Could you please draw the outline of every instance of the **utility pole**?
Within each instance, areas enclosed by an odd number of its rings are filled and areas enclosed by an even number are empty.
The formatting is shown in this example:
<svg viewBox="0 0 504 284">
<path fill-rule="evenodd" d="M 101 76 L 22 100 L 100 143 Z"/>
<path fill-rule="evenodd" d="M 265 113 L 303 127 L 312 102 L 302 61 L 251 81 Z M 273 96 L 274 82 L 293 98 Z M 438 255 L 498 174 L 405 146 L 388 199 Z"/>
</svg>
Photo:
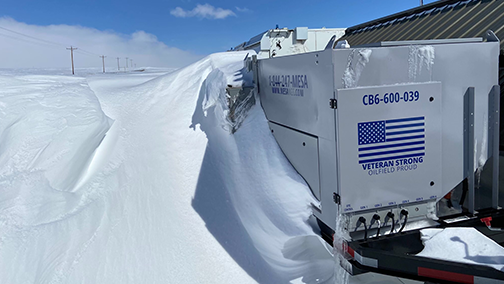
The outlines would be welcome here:
<svg viewBox="0 0 504 284">
<path fill-rule="evenodd" d="M 73 50 L 77 50 L 78 49 L 71 46 L 70 48 L 66 48 L 66 49 L 71 51 L 71 57 L 72 71 L 73 76 L 74 74 L 74 67 L 73 54 Z"/>
<path fill-rule="evenodd" d="M 104 74 L 105 72 L 104 58 L 107 56 L 101 55 L 103 56 L 99 56 L 102 58 L 103 72 Z"/>
<path fill-rule="evenodd" d="M 126 68 L 128 68 L 128 57 L 126 57 Z"/>
<path fill-rule="evenodd" d="M 133 63 L 131 58 L 130 60 L 130 64 L 131 62 L 130 67 L 133 68 Z"/>
<path fill-rule="evenodd" d="M 420 0 L 420 6 L 423 6 L 423 0 Z"/>
<path fill-rule="evenodd" d="M 119 59 L 121 58 L 117 57 L 118 71 L 120 71 Z"/>
</svg>

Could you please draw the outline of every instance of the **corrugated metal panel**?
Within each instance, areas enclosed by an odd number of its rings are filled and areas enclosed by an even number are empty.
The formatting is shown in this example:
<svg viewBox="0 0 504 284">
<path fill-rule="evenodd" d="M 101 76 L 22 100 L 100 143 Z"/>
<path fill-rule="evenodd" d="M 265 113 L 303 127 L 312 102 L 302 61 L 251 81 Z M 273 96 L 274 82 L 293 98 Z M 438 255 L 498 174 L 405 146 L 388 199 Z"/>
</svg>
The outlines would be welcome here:
<svg viewBox="0 0 504 284">
<path fill-rule="evenodd" d="M 466 29 L 467 24 L 470 18 L 473 17 L 479 10 L 480 2 L 476 3 L 471 3 L 471 5 L 467 5 L 461 8 L 462 13 L 460 17 L 456 23 L 453 23 L 443 30 L 438 34 L 437 38 L 455 37 L 456 34 Z"/>
<path fill-rule="evenodd" d="M 359 45 L 385 41 L 412 40 L 483 37 L 488 29 L 493 30 L 499 38 L 504 39 L 504 0 L 467 0 L 463 1 L 440 1 L 360 25 L 349 28 L 345 36 L 340 40 L 346 40 L 352 45 Z"/>
</svg>

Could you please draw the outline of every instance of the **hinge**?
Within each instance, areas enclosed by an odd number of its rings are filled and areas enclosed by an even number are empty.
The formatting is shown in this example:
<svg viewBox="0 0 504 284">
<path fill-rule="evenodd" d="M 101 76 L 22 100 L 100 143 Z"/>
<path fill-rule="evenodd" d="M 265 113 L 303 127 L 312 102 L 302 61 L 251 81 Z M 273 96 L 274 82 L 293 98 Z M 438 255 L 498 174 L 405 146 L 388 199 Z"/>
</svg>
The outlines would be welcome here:
<svg viewBox="0 0 504 284">
<path fill-rule="evenodd" d="M 337 109 L 337 100 L 335 99 L 330 99 L 330 104 L 329 102 L 330 108 L 335 109 Z"/>
<path fill-rule="evenodd" d="M 339 194 L 335 193 L 333 193 L 333 199 L 336 204 L 340 205 L 341 203 L 341 199 Z"/>
</svg>

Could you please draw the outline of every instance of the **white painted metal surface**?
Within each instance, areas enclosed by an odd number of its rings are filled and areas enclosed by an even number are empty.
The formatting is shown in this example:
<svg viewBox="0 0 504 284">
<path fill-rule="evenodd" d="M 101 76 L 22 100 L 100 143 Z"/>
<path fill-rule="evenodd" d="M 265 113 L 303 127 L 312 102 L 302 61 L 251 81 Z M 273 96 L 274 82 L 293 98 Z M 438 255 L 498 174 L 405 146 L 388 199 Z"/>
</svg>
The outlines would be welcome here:
<svg viewBox="0 0 504 284">
<path fill-rule="evenodd" d="M 310 29 L 306 27 L 296 27 L 295 29 L 281 28 L 272 29 L 253 37 L 248 41 L 241 44 L 232 49 L 236 51 L 241 50 L 254 50 L 257 54 L 259 58 L 267 58 L 302 53 L 315 51 L 319 51 L 325 48 L 330 39 L 334 36 L 338 39 L 345 34 L 345 28 L 332 28 Z"/>
<path fill-rule="evenodd" d="M 468 88 L 475 87 L 474 130 L 475 157 L 476 167 L 483 165 L 487 160 L 488 134 L 488 95 L 494 85 L 498 85 L 498 62 L 499 42 L 481 42 L 436 44 L 430 45 L 426 41 L 418 45 L 341 49 L 327 50 L 283 57 L 259 60 L 257 80 L 263 108 L 269 121 L 315 137 L 319 142 L 320 210 L 313 213 L 328 226 L 333 227 L 338 205 L 334 201 L 335 194 L 340 194 L 343 208 L 350 203 L 348 213 L 364 210 L 375 210 L 375 205 L 384 210 L 389 206 L 398 208 L 405 204 L 438 200 L 456 186 L 466 177 L 463 169 L 464 151 L 464 130 L 463 126 L 464 102 L 463 98 Z M 395 173 L 370 175 L 358 162 L 358 123 L 398 119 L 409 117 L 423 117 L 425 136 L 425 161 L 415 162 L 417 169 L 407 172 L 398 172 L 396 159 L 393 159 Z M 374 95 L 379 94 L 380 103 L 371 105 L 377 98 L 366 97 L 360 88 Z M 394 92 L 394 103 L 386 105 L 384 94 Z M 412 90 L 414 101 L 405 102 L 403 94 Z M 338 109 L 330 109 L 330 99 L 338 99 Z M 288 140 L 279 144 L 284 149 L 286 143 L 300 143 Z M 400 94 L 396 103 L 395 92 Z M 336 130 L 336 124 L 340 127 L 339 134 Z M 426 100 L 433 96 L 433 102 Z M 418 101 L 414 93 L 418 92 Z M 300 171 L 301 176 L 307 173 Z"/>
<path fill-rule="evenodd" d="M 337 119 L 337 140 L 340 196 L 344 212 L 352 212 L 434 199 L 442 195 L 441 152 L 441 99 L 441 82 L 393 85 L 374 87 L 366 87 L 336 90 L 339 109 Z"/>
</svg>

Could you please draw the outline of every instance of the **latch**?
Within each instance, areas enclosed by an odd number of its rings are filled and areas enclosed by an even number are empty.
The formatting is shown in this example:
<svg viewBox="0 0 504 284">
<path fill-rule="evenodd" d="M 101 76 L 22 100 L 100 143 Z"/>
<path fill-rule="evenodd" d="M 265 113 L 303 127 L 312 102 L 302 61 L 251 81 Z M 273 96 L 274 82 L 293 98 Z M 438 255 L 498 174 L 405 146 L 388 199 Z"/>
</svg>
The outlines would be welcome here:
<svg viewBox="0 0 504 284">
<path fill-rule="evenodd" d="M 340 205 L 341 203 L 341 199 L 340 195 L 334 192 L 333 195 L 333 200 L 336 204 Z"/>
<path fill-rule="evenodd" d="M 337 109 L 337 100 L 335 99 L 330 99 L 330 103 L 329 104 L 331 109 Z"/>
</svg>

